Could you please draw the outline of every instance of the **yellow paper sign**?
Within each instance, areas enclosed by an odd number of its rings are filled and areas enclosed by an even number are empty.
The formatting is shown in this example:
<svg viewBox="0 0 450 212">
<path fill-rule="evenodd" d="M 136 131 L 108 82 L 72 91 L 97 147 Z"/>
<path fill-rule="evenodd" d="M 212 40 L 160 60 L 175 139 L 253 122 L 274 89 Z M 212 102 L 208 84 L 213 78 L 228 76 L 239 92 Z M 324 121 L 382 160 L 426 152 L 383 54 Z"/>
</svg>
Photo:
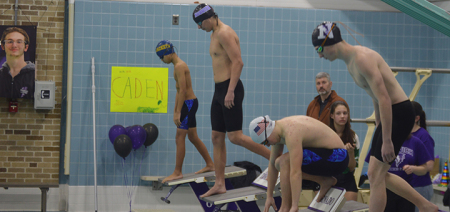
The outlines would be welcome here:
<svg viewBox="0 0 450 212">
<path fill-rule="evenodd" d="M 121 67 L 113 66 L 111 76 L 110 112 L 131 112 L 154 113 L 167 113 L 168 99 L 168 68 L 160 68 L 128 67 Z"/>
</svg>

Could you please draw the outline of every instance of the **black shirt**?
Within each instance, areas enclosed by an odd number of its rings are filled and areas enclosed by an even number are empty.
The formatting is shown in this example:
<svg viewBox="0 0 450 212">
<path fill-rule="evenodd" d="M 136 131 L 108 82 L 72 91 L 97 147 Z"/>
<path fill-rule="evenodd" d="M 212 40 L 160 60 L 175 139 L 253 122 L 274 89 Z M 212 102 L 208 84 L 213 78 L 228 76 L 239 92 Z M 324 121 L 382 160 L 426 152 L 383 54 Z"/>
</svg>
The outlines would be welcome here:
<svg viewBox="0 0 450 212">
<path fill-rule="evenodd" d="M 35 66 L 32 62 L 26 61 L 27 65 L 21 69 L 21 71 L 13 78 L 10 72 L 10 68 L 6 61 L 0 69 L 0 97 L 4 97 L 14 99 L 19 98 L 34 99 L 35 83 Z"/>
</svg>

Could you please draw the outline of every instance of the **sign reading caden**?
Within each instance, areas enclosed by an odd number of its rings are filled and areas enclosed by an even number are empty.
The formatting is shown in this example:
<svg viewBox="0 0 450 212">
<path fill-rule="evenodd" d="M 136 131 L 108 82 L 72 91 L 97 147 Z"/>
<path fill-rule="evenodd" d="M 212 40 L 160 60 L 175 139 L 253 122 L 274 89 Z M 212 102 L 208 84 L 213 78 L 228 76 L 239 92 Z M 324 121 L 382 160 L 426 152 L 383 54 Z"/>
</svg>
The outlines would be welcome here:
<svg viewBox="0 0 450 212">
<path fill-rule="evenodd" d="M 113 66 L 111 73 L 110 112 L 130 112 L 153 113 L 167 113 L 168 97 L 168 68 L 136 67 L 119 67 Z"/>
</svg>

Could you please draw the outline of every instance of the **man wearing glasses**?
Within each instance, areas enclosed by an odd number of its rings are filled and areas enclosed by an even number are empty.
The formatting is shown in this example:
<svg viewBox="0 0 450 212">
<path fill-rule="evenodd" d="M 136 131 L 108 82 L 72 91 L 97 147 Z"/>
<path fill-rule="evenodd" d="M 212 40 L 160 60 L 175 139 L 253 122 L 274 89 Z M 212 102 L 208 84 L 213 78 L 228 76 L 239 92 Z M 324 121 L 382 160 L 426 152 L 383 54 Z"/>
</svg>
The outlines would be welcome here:
<svg viewBox="0 0 450 212">
<path fill-rule="evenodd" d="M 271 153 L 268 166 L 267 189 L 267 197 L 264 211 L 268 212 L 271 206 L 277 211 L 273 197 L 273 193 L 279 171 L 280 175 L 281 192 L 283 201 L 279 211 L 283 211 L 298 212 L 298 204 L 302 189 L 302 180 L 308 180 L 316 182 L 320 185 L 319 195 L 317 201 L 320 201 L 331 187 L 336 184 L 337 180 L 334 176 L 341 174 L 348 167 L 349 157 L 345 146 L 338 135 L 328 126 L 316 119 L 306 116 L 290 116 L 277 121 L 272 121 L 268 115 L 258 117 L 251 121 L 249 129 L 252 140 L 271 147 Z M 285 144 L 288 151 L 283 154 Z"/>
<path fill-rule="evenodd" d="M 270 151 L 263 146 L 252 142 L 251 138 L 243 134 L 242 130 L 243 116 L 242 104 L 244 96 L 244 88 L 240 78 L 243 66 L 243 62 L 241 57 L 240 42 L 238 36 L 232 28 L 219 20 L 218 16 L 210 5 L 202 3 L 197 6 L 193 13 L 193 18 L 199 29 L 209 32 L 212 31 L 209 52 L 212 59 L 212 67 L 214 75 L 215 86 L 215 90 L 211 106 L 211 116 L 213 153 L 216 178 L 214 186 L 207 192 L 199 197 L 205 197 L 226 192 L 224 176 L 226 161 L 226 156 L 225 135 L 227 134 L 230 141 L 266 158 L 269 159 L 270 155 Z"/>
<path fill-rule="evenodd" d="M 0 97 L 4 97 L 13 99 L 20 98 L 27 98 L 31 99 L 34 97 L 35 83 L 35 66 L 32 62 L 24 60 L 24 54 L 28 49 L 30 40 L 28 34 L 22 29 L 18 27 L 10 27 L 4 31 L 1 37 L 1 48 L 6 52 L 6 62 L 0 67 Z"/>
<path fill-rule="evenodd" d="M 371 190 L 369 210 L 373 212 L 384 211 L 386 203 L 386 188 L 413 203 L 423 212 L 433 211 L 437 211 L 438 207 L 427 200 L 416 191 L 403 179 L 393 174 L 388 173 L 389 168 L 399 152 L 402 145 L 409 135 L 414 125 L 414 109 L 409 99 L 398 82 L 395 78 L 389 66 L 379 54 L 371 49 L 361 46 L 353 46 L 342 40 L 339 28 L 335 25 L 337 23 L 325 22 L 316 27 L 312 34 L 312 42 L 320 58 L 324 58 L 330 61 L 337 59 L 343 60 L 346 64 L 349 72 L 357 85 L 365 90 L 372 98 L 374 106 L 377 129 L 374 134 L 368 172 Z"/>
</svg>

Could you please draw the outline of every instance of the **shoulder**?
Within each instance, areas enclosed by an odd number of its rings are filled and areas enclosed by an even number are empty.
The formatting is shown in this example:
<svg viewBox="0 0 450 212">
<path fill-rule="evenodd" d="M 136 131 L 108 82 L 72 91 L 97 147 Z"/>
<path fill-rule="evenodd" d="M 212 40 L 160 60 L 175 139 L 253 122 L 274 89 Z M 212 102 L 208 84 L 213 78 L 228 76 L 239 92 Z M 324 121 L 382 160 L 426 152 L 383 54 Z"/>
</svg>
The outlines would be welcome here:
<svg viewBox="0 0 450 212">
<path fill-rule="evenodd" d="M 186 63 L 182 62 L 174 66 L 174 71 L 177 73 L 183 73 L 187 71 L 188 69 L 188 67 Z"/>
<path fill-rule="evenodd" d="M 357 53 L 354 57 L 354 61 L 357 66 L 362 69 L 369 67 L 370 67 L 374 64 L 376 64 L 377 59 L 381 56 L 375 51 L 366 47 L 360 47 L 356 49 Z"/>
<path fill-rule="evenodd" d="M 237 35 L 233 29 L 227 25 L 224 25 L 221 30 L 220 29 L 217 33 L 217 36 L 221 42 L 222 41 L 229 40 L 233 38 L 237 37 Z"/>
<path fill-rule="evenodd" d="M 308 108 L 309 109 L 312 107 L 314 107 L 314 105 L 318 104 L 318 100 L 319 96 L 317 96 L 309 103 Z"/>
<path fill-rule="evenodd" d="M 408 138 L 409 142 L 410 142 L 415 145 L 422 146 L 423 146 L 423 142 L 417 137 L 413 135 L 412 134 L 409 140 Z"/>
<path fill-rule="evenodd" d="M 335 90 L 332 90 L 331 93 L 331 97 L 335 100 L 332 102 L 337 101 L 344 101 L 346 104 L 346 102 L 343 98 L 339 96 Z"/>
</svg>

